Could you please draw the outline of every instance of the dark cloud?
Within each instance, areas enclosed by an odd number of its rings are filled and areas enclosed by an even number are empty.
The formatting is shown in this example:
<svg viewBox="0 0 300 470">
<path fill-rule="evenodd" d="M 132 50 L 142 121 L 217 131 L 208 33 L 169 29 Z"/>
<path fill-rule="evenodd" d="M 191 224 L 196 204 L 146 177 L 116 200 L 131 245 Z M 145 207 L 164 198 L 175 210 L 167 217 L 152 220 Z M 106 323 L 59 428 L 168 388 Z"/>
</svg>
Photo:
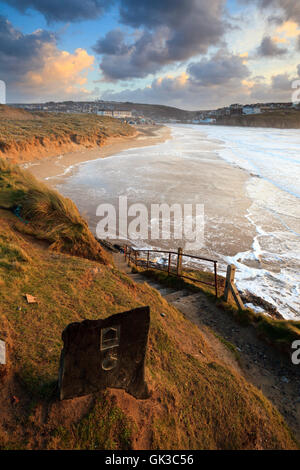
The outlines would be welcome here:
<svg viewBox="0 0 300 470">
<path fill-rule="evenodd" d="M 0 15 L 0 77 L 7 82 L 7 86 L 10 82 L 15 82 L 29 70 L 40 64 L 43 45 L 48 44 L 55 44 L 56 39 L 54 34 L 46 31 L 40 30 L 30 34 L 24 34 L 14 28 L 12 24 L 4 17 Z"/>
<path fill-rule="evenodd" d="M 195 55 L 206 53 L 209 47 L 219 43 L 226 29 L 226 25 L 223 14 L 224 12 L 225 0 L 212 0 L 208 2 L 204 0 L 152 0 L 122 0 L 120 10 L 120 19 L 123 24 L 139 29 L 139 37 L 133 42 L 125 42 L 124 37 L 118 36 L 118 45 L 113 53 L 108 51 L 106 47 L 108 36 L 99 40 L 95 46 L 95 50 L 104 55 L 101 65 L 104 76 L 109 79 L 124 79 L 138 77 L 144 77 L 151 73 L 155 73 L 165 65 L 175 62 L 186 60 Z"/>
<path fill-rule="evenodd" d="M 124 42 L 124 32 L 119 29 L 115 29 L 117 30 L 112 30 L 106 34 L 104 38 L 98 40 L 93 49 L 96 53 L 100 54 L 113 55 L 123 55 L 128 52 L 129 48 Z"/>
<path fill-rule="evenodd" d="M 123 37 L 115 31 L 109 33 L 94 46 L 95 51 L 103 55 L 100 67 L 106 79 L 113 80 L 133 78 L 142 78 L 148 75 L 156 72 L 163 66 L 171 62 L 165 44 L 166 43 L 164 31 L 157 30 L 155 36 L 147 31 L 143 32 L 137 40 L 131 44 L 125 43 Z M 112 47 L 109 46 L 109 35 L 115 36 L 115 40 Z M 114 53 L 107 53 L 113 48 Z"/>
<path fill-rule="evenodd" d="M 276 57 L 284 55 L 288 52 L 286 48 L 280 48 L 273 39 L 269 36 L 265 36 L 262 40 L 261 44 L 260 45 L 257 50 L 258 55 L 264 57 Z"/>
<path fill-rule="evenodd" d="M 247 66 L 243 63 L 244 59 L 239 56 L 233 55 L 225 51 L 220 51 L 210 59 L 203 59 L 199 62 L 191 63 L 188 67 L 187 71 L 193 81 L 202 85 L 216 85 L 228 83 L 229 81 L 239 79 L 239 80 L 247 78 L 250 74 Z"/>
<path fill-rule="evenodd" d="M 293 20 L 300 23 L 300 4 L 299 0 L 240 0 L 241 3 L 247 4 L 251 4 L 255 3 L 259 5 L 259 7 L 264 8 L 268 8 L 275 11 L 280 10 L 281 15 L 276 14 L 270 17 L 272 20 L 283 21 L 289 20 Z"/>
<path fill-rule="evenodd" d="M 43 14 L 48 22 L 59 21 L 79 21 L 89 19 L 93 19 L 103 14 L 106 9 L 110 7 L 113 2 L 112 0 L 3 0 L 7 4 L 16 8 L 23 13 L 30 9 L 33 9 Z"/>
<path fill-rule="evenodd" d="M 288 74 L 286 73 L 284 74 L 279 74 L 275 76 L 272 77 L 272 89 L 275 90 L 286 91 L 289 93 L 291 93 L 292 85 L 291 87 L 292 81 Z"/>
</svg>

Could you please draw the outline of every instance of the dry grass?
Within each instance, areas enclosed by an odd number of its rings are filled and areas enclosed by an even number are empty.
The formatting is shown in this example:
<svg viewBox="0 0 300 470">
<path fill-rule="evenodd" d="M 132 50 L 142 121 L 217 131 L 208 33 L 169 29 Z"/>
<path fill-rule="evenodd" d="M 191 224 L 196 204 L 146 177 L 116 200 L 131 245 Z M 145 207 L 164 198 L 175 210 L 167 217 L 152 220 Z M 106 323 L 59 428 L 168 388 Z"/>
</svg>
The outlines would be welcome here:
<svg viewBox="0 0 300 470">
<path fill-rule="evenodd" d="M 262 394 L 218 358 L 197 327 L 185 319 L 182 314 L 164 300 L 158 292 L 145 285 L 137 285 L 118 271 L 103 264 L 98 272 L 93 269 L 100 265 L 92 261 L 57 253 L 51 253 L 41 244 L 15 231 L 12 223 L 14 216 L 3 209 L 0 213 L 0 243 L 20 249 L 13 257 L 23 252 L 26 269 L 21 272 L 0 263 L 1 292 L 0 309 L 1 335 L 9 344 L 10 375 L 0 394 L 1 421 L 0 426 L 0 448 L 72 448 L 81 449 L 104 448 L 200 449 L 293 449 L 296 445 L 279 413 Z M 61 333 L 69 322 L 101 318 L 142 305 L 149 305 L 151 309 L 151 324 L 146 365 L 146 378 L 152 393 L 148 400 L 138 400 L 117 392 L 96 396 L 92 402 L 81 399 L 58 402 L 55 394 L 60 352 L 62 346 Z M 38 304 L 28 305 L 23 294 L 28 293 L 37 297 Z M 17 395 L 20 404 L 11 404 L 11 395 Z M 139 440 L 142 433 L 146 433 L 143 442 Z M 113 395 L 118 397 L 117 404 Z"/>
<path fill-rule="evenodd" d="M 165 273 L 154 269 L 145 270 L 141 268 L 132 267 L 134 271 L 141 272 L 148 277 L 153 278 L 166 285 L 166 286 L 175 287 L 179 289 L 189 289 L 195 292 L 199 291 L 203 292 L 208 296 L 210 300 L 227 313 L 234 317 L 238 323 L 245 325 L 252 325 L 256 328 L 258 335 L 284 353 L 290 354 L 290 348 L 293 341 L 300 340 L 300 321 L 284 320 L 280 320 L 261 314 L 255 312 L 251 309 L 239 310 L 233 300 L 229 298 L 228 302 L 224 302 L 222 295 L 225 284 L 225 279 L 220 276 L 218 277 L 219 293 L 220 297 L 216 300 L 214 288 L 197 282 L 196 280 L 213 283 L 214 281 L 214 275 L 210 273 L 201 271 L 193 272 L 183 272 L 191 278 L 195 277 L 195 281 L 177 277 L 173 276 L 169 276 Z"/>
<path fill-rule="evenodd" d="M 18 210 L 19 220 L 16 216 L 16 226 L 19 231 L 49 242 L 51 250 L 60 251 L 87 258 L 97 260 L 103 263 L 109 262 L 108 258 L 90 231 L 86 222 L 80 215 L 74 203 L 69 199 L 65 198 L 42 183 L 38 182 L 29 172 L 21 170 L 18 166 L 12 164 L 0 158 L 0 207 L 11 210 Z"/>
<path fill-rule="evenodd" d="M 94 114 L 80 114 L 48 113 L 42 112 L 28 113 L 25 111 L 6 107 L 6 112 L 0 106 L 0 150 L 4 150 L 10 144 L 20 145 L 25 142 L 30 142 L 33 138 L 42 144 L 50 139 L 58 141 L 65 141 L 72 140 L 79 143 L 82 138 L 96 135 L 99 144 L 107 138 L 111 137 L 131 135 L 135 132 L 132 127 L 117 120 L 107 117 L 101 117 Z"/>
</svg>

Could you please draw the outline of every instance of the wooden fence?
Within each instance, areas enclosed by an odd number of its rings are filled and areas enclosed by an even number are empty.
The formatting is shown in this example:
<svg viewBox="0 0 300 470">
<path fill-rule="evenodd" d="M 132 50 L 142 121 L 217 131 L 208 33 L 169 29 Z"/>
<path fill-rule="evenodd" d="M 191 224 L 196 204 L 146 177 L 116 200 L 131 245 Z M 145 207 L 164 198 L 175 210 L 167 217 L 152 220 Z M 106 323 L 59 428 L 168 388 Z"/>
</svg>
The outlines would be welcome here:
<svg viewBox="0 0 300 470">
<path fill-rule="evenodd" d="M 141 266 L 145 268 L 151 268 L 166 272 L 171 275 L 197 282 L 214 288 L 215 296 L 218 297 L 218 285 L 217 264 L 216 260 L 196 256 L 183 253 L 182 248 L 178 248 L 178 252 L 170 251 L 136 249 L 131 246 L 125 245 L 124 250 L 125 260 L 131 262 L 137 266 Z M 183 274 L 182 265 L 182 261 L 184 257 L 194 260 L 198 262 L 201 261 L 212 265 L 212 269 L 214 282 L 212 283 Z M 160 256 L 160 261 L 151 258 L 156 254 L 156 255 Z M 144 257 L 140 255 L 144 253 Z"/>
</svg>

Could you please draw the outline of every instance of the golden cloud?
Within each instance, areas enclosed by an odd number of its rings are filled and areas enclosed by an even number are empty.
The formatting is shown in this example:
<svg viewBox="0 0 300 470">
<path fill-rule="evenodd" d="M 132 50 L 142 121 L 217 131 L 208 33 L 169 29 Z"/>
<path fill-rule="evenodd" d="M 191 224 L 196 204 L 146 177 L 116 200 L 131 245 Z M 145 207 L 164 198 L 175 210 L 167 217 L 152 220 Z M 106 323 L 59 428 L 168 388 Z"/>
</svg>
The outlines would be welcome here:
<svg viewBox="0 0 300 470">
<path fill-rule="evenodd" d="M 287 21 L 284 23 L 279 27 L 278 27 L 276 31 L 279 33 L 280 33 L 289 38 L 293 38 L 298 36 L 300 33 L 299 26 L 296 22 L 292 21 Z"/>
<path fill-rule="evenodd" d="M 87 81 L 87 73 L 92 70 L 95 59 L 94 56 L 88 54 L 86 50 L 80 48 L 76 49 L 73 54 L 66 51 L 60 51 L 52 44 L 45 44 L 43 51 L 43 62 L 40 68 L 35 70 L 29 71 L 25 76 L 22 85 L 33 90 L 35 95 L 40 93 L 51 95 L 54 91 L 56 95 L 71 95 L 75 93 L 89 93 L 83 86 Z"/>
</svg>

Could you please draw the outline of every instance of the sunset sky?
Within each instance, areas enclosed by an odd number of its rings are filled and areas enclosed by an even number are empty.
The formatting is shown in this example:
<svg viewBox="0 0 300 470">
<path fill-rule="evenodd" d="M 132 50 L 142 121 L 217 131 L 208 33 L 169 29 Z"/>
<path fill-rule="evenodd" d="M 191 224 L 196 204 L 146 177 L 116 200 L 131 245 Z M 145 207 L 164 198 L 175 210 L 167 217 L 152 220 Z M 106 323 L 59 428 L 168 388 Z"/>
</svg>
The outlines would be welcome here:
<svg viewBox="0 0 300 470">
<path fill-rule="evenodd" d="M 110 99 L 114 100 L 165 104 L 188 109 L 201 109 L 218 107 L 236 102 L 247 103 L 262 101 L 291 101 L 291 81 L 300 78 L 300 1 L 295 0 L 93 0 L 0 0 L 0 80 L 6 81 L 8 102 L 38 102 L 45 101 Z"/>
</svg>

